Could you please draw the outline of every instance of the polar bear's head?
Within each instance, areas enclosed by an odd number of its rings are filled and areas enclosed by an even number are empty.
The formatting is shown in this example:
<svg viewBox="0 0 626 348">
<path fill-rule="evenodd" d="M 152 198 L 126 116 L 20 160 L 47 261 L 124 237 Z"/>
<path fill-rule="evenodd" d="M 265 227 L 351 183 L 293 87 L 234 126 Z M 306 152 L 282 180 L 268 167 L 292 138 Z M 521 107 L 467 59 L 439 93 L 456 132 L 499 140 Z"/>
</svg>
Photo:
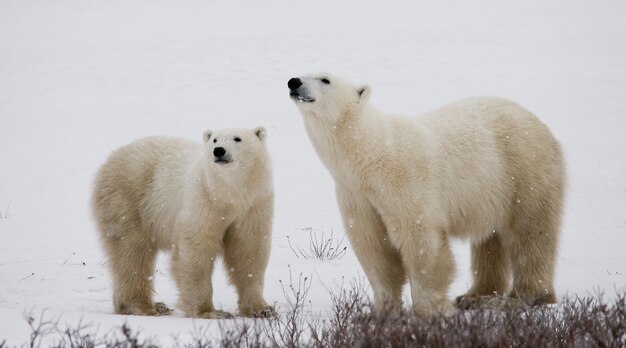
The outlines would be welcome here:
<svg viewBox="0 0 626 348">
<path fill-rule="evenodd" d="M 303 114 L 321 118 L 331 122 L 335 121 L 344 115 L 357 113 L 368 101 L 371 89 L 368 85 L 356 86 L 346 80 L 339 77 L 324 73 L 317 73 L 291 78 L 288 82 L 288 86 L 291 98 L 297 105 Z"/>
<path fill-rule="evenodd" d="M 206 130 L 203 135 L 204 142 L 205 156 L 211 166 L 222 168 L 242 168 L 247 169 L 253 167 L 255 162 L 261 161 L 266 162 L 267 153 L 265 143 L 267 133 L 265 127 L 257 127 L 253 129 L 246 129 L 240 128 L 236 129 L 212 130 Z"/>
</svg>

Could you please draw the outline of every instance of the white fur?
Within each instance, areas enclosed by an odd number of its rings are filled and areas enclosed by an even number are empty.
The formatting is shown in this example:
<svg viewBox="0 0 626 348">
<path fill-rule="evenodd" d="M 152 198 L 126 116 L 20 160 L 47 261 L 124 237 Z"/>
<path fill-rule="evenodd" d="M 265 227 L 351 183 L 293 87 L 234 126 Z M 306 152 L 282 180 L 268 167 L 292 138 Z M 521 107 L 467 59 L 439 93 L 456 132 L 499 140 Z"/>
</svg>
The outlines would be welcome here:
<svg viewBox="0 0 626 348">
<path fill-rule="evenodd" d="M 270 310 L 262 296 L 264 274 L 269 255 L 273 206 L 273 190 L 270 160 L 264 143 L 265 129 L 260 127 L 253 130 L 237 129 L 204 132 L 202 144 L 178 138 L 156 137 L 141 139 L 115 151 L 101 168 L 96 179 L 92 200 L 93 211 L 109 261 L 113 277 L 114 306 L 117 313 L 150 315 L 161 314 L 160 307 L 152 302 L 152 277 L 157 250 L 172 250 L 172 272 L 180 292 L 180 306 L 188 316 L 211 318 L 228 316 L 213 307 L 211 275 L 215 258 L 223 256 L 231 281 L 238 290 L 240 314 L 245 315 L 261 315 L 263 311 Z M 217 146 L 225 149 L 230 163 L 216 163 L 213 151 Z"/>
<path fill-rule="evenodd" d="M 473 268 L 476 273 L 475 284 L 465 297 L 501 294 L 510 287 L 510 272 L 514 275 L 511 294 L 533 303 L 554 302 L 552 282 L 564 185 L 564 167 L 559 145 L 545 126 L 531 113 L 511 101 L 490 97 L 466 99 L 414 118 L 380 112 L 368 103 L 370 89 L 367 85 L 358 87 L 343 79 L 327 74 L 314 74 L 301 77 L 302 86 L 296 91 L 303 97 L 296 103 L 303 116 L 307 132 L 319 156 L 335 180 L 337 195 L 347 233 L 371 283 L 379 306 L 400 300 L 401 287 L 407 277 L 410 281 L 414 310 L 427 313 L 448 308 L 447 290 L 455 272 L 447 237 L 469 238 L 473 246 Z M 321 79 L 329 79 L 330 84 L 323 83 Z"/>
</svg>

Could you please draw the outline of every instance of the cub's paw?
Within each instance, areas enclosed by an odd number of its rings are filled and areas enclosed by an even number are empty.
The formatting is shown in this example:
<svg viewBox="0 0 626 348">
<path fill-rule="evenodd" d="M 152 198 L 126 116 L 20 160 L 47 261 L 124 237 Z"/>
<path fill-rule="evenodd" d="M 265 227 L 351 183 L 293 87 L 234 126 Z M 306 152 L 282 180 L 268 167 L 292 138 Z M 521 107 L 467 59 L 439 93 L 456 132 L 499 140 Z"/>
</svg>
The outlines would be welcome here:
<svg viewBox="0 0 626 348">
<path fill-rule="evenodd" d="M 172 310 L 165 305 L 165 304 L 161 302 L 156 302 L 158 303 L 150 304 L 143 303 L 125 304 L 119 305 L 116 309 L 117 314 L 131 315 L 146 316 L 159 316 L 171 314 Z"/>
<path fill-rule="evenodd" d="M 266 318 L 271 317 L 276 315 L 276 311 L 275 311 L 274 307 L 266 304 L 255 306 L 246 306 L 239 309 L 239 314 L 246 317 L 261 318 Z"/>
<path fill-rule="evenodd" d="M 166 303 L 160 302 L 156 302 L 154 305 L 154 309 L 156 312 L 158 316 L 168 315 L 172 313 L 172 309 L 171 309 L 164 304 Z"/>
<path fill-rule="evenodd" d="M 257 310 L 253 310 L 252 312 L 252 316 L 256 318 L 267 318 L 275 316 L 276 314 L 275 308 L 272 306 L 267 305 L 267 306 Z"/>
<path fill-rule="evenodd" d="M 199 317 L 201 318 L 210 319 L 232 319 L 235 317 L 230 313 L 225 311 L 219 310 L 214 310 L 212 311 L 208 311 L 201 313 Z"/>
</svg>

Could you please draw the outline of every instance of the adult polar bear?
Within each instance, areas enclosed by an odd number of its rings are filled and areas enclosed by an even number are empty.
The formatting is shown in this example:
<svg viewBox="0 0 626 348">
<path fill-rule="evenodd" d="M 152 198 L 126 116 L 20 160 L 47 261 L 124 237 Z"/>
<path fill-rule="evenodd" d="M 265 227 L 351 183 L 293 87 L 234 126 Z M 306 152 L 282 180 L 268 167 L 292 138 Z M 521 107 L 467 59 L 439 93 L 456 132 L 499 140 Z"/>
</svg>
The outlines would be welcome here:
<svg viewBox="0 0 626 348">
<path fill-rule="evenodd" d="M 215 309 L 213 305 L 212 271 L 215 259 L 222 254 L 231 282 L 235 285 L 239 298 L 239 314 L 246 316 L 267 316 L 273 313 L 263 298 L 264 275 L 270 252 L 273 205 L 273 190 L 270 161 L 265 144 L 266 131 L 262 126 L 254 129 L 235 129 L 205 132 L 202 144 L 183 139 L 167 137 L 155 137 L 140 139 L 115 151 L 100 169 L 96 177 L 92 198 L 93 213 L 109 263 L 113 282 L 113 301 L 116 314 L 157 315 L 170 313 L 164 303 L 154 303 L 152 299 L 154 267 L 158 250 L 172 250 L 172 273 L 180 293 L 180 305 L 187 316 L 207 318 L 229 318 L 230 313 Z"/>
<path fill-rule="evenodd" d="M 467 293 L 456 299 L 459 306 L 466 309 L 510 290 L 510 295 L 531 304 L 556 302 L 553 280 L 564 188 L 564 164 L 559 144 L 544 125 L 532 114 L 513 102 L 497 98 L 478 98 L 466 99 L 414 118 L 383 113 L 367 103 L 371 88 L 364 86 L 358 87 L 343 79 L 327 74 L 317 74 L 289 79 L 290 94 L 303 116 L 306 130 L 319 156 L 335 180 L 337 197 L 347 234 L 372 286 L 377 307 L 400 302 L 402 287 L 408 276 L 414 312 L 424 314 L 446 310 L 451 304 L 447 297 L 447 291 L 454 275 L 454 265 L 448 237 L 468 238 L 471 242 L 474 283 Z"/>
</svg>

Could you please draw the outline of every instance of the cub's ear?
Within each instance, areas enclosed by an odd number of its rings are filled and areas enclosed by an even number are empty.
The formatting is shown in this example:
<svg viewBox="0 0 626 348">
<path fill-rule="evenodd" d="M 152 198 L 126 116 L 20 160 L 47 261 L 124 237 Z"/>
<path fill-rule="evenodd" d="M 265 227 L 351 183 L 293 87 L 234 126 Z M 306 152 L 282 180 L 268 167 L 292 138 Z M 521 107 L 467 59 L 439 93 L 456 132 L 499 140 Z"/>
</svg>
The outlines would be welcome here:
<svg viewBox="0 0 626 348">
<path fill-rule="evenodd" d="M 254 128 L 253 133 L 262 141 L 264 141 L 267 135 L 267 131 L 266 131 L 265 127 L 261 126 Z"/>
<path fill-rule="evenodd" d="M 203 139 L 205 143 L 208 142 L 211 137 L 213 133 L 213 130 L 207 129 L 209 130 L 204 131 L 203 135 Z"/>
<path fill-rule="evenodd" d="M 369 99 L 371 93 L 371 89 L 370 86 L 366 85 L 360 86 L 362 87 L 357 88 L 357 92 L 359 96 L 359 103 L 364 104 L 362 103 L 366 103 Z"/>
</svg>

